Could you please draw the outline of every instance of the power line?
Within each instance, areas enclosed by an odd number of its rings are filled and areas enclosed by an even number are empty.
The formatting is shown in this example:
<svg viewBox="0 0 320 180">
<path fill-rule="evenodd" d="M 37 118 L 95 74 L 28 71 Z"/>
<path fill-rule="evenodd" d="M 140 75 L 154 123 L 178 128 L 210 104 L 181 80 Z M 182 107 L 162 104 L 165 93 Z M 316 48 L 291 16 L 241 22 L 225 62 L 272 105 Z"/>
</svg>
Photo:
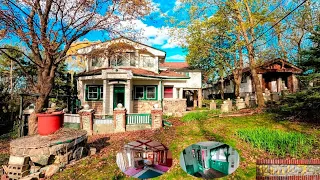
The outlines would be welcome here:
<svg viewBox="0 0 320 180">
<path fill-rule="evenodd" d="M 282 0 L 276 7 L 267 14 L 266 13 L 266 17 L 270 15 L 272 13 L 284 3 L 283 1 L 285 0 Z M 262 20 L 261 18 L 260 21 L 257 22 L 253 27 L 249 28 L 249 31 L 259 24 Z"/>
<path fill-rule="evenodd" d="M 248 45 L 254 42 L 265 34 L 270 30 L 273 28 L 283 20 L 291 14 L 301 6 L 307 1 L 309 0 L 305 0 L 296 7 L 288 13 L 273 25 L 264 32 L 258 36 L 259 37 L 253 39 L 252 41 L 247 44 Z"/>
</svg>

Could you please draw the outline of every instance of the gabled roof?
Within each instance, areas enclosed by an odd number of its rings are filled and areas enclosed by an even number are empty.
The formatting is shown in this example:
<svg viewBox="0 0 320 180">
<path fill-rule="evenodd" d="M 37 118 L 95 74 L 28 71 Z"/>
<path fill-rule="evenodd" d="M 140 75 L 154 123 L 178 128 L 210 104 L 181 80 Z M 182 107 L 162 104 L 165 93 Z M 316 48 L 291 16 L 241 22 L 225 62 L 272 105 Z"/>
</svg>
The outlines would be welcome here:
<svg viewBox="0 0 320 180">
<path fill-rule="evenodd" d="M 116 42 L 118 41 L 120 42 L 121 40 L 133 43 L 133 44 L 137 44 L 144 47 L 149 50 L 152 49 L 156 52 L 160 53 L 160 54 L 162 53 L 164 57 L 166 56 L 166 52 L 160 49 L 150 46 L 146 44 L 141 43 L 125 37 L 121 37 L 117 38 L 109 40 L 99 43 L 98 43 L 88 46 L 81 48 L 78 50 L 83 50 L 91 48 L 93 48 L 93 46 L 100 46 L 97 48 L 103 48 L 103 46 L 105 46 L 109 44 L 112 44 L 112 41 Z"/>
<path fill-rule="evenodd" d="M 182 79 L 189 79 L 189 77 L 183 75 L 169 70 L 161 71 L 158 73 L 144 69 L 138 68 L 117 68 L 119 69 L 128 70 L 132 72 L 135 76 L 149 77 L 169 79 L 175 79 L 173 78 Z M 78 74 L 77 73 L 77 77 L 85 76 L 100 75 L 102 74 L 102 70 L 111 69 L 115 69 L 113 68 L 99 68 L 101 69 L 97 69 L 86 72 L 82 72 Z"/>
<path fill-rule="evenodd" d="M 160 68 L 176 69 L 180 69 L 189 68 L 189 64 L 186 62 L 163 62 L 165 63 L 160 63 Z"/>
<path fill-rule="evenodd" d="M 276 58 L 276 59 L 269 60 L 264 62 L 258 67 L 257 68 L 258 73 L 262 73 L 264 70 L 270 72 L 287 72 L 283 69 L 285 69 L 285 65 L 286 66 L 291 68 L 290 72 L 297 73 L 297 74 L 301 74 L 303 71 L 302 69 L 298 67 L 286 60 L 280 58 Z M 248 72 L 250 71 L 250 67 L 247 67 L 243 69 L 243 72 Z M 275 67 L 271 66 L 276 64 L 278 64 L 282 67 L 277 66 Z"/>
</svg>

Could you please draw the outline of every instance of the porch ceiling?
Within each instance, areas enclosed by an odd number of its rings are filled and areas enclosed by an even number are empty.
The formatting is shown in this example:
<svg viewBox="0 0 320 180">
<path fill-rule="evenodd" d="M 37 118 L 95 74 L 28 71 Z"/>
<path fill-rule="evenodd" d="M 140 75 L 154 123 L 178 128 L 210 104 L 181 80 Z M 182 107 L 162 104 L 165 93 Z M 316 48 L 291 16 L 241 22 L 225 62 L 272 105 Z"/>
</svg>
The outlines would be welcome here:
<svg viewBox="0 0 320 180">
<path fill-rule="evenodd" d="M 146 150 L 156 151 L 167 150 L 167 147 L 163 145 L 163 144 L 156 141 L 148 140 L 138 140 L 129 143 L 125 145 L 125 148 L 127 148 L 142 151 L 148 151 Z"/>
</svg>

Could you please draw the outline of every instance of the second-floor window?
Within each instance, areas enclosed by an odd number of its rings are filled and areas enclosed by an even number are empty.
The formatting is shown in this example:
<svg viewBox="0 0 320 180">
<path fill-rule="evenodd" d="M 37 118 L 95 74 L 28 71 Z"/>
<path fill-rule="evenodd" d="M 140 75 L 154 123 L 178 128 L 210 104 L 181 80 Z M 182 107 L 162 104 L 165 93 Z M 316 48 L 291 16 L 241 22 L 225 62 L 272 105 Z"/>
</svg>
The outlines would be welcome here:
<svg viewBox="0 0 320 180">
<path fill-rule="evenodd" d="M 96 57 L 92 59 L 92 66 L 95 67 L 101 67 L 103 63 L 101 58 L 97 57 Z"/>
<path fill-rule="evenodd" d="M 110 59 L 110 62 L 112 66 L 135 66 L 135 58 L 134 53 L 119 53 L 121 54 L 117 54 L 113 55 Z"/>
<path fill-rule="evenodd" d="M 140 61 L 142 62 L 142 66 L 145 67 L 153 67 L 154 65 L 154 58 L 150 56 L 146 55 L 140 55 Z"/>
</svg>

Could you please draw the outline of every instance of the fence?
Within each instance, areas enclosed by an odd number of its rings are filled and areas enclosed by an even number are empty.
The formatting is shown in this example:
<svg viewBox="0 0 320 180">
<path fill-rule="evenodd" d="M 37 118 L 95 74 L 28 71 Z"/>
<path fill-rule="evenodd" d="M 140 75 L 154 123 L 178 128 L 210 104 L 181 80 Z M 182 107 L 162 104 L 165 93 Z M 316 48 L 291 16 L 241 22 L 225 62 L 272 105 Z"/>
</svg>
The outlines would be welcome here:
<svg viewBox="0 0 320 180">
<path fill-rule="evenodd" d="M 64 114 L 64 127 L 76 129 L 80 129 L 80 115 L 78 114 Z"/>
<path fill-rule="evenodd" d="M 94 124 L 113 124 L 113 116 L 109 115 L 106 115 L 94 114 Z"/>
<path fill-rule="evenodd" d="M 152 122 L 151 119 L 151 114 L 127 114 L 126 117 L 126 124 L 129 125 L 146 124 L 150 124 L 150 126 Z"/>
</svg>

